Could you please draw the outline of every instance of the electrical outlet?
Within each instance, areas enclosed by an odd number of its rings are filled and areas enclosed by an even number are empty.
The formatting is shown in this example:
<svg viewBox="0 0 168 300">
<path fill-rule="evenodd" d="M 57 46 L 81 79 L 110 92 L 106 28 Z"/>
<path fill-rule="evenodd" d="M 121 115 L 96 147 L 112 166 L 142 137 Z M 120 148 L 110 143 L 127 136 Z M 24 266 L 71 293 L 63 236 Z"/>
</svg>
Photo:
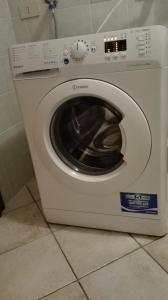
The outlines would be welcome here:
<svg viewBox="0 0 168 300">
<path fill-rule="evenodd" d="M 21 19 L 25 19 L 33 17 L 39 16 L 40 14 L 39 6 L 37 0 L 19 0 L 19 7 L 20 15 Z"/>
</svg>

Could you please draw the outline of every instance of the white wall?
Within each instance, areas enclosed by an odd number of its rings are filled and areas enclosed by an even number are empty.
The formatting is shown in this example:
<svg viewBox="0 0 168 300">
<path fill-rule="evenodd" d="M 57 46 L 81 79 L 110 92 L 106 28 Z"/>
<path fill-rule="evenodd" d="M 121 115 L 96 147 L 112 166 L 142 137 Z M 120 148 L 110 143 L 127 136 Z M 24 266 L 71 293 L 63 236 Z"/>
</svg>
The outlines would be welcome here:
<svg viewBox="0 0 168 300">
<path fill-rule="evenodd" d="M 112 8 L 120 1 L 118 0 L 57 0 L 58 3 L 56 12 L 58 37 L 62 37 L 92 33 L 96 32 L 98 28 L 104 20 L 104 19 Z M 102 30 L 106 31 L 138 26 L 158 24 L 168 25 L 168 0 L 123 0 L 114 12 Z M 19 0 L 8 0 L 11 12 L 17 42 L 23 42 L 50 39 L 53 38 L 53 33 L 52 18 L 48 13 L 47 6 L 44 2 L 44 0 L 37 0 L 40 7 L 40 17 L 20 21 L 19 12 L 18 8 Z"/>
<path fill-rule="evenodd" d="M 31 176 L 32 172 L 32 167 L 26 142 L 20 113 L 18 106 L 15 92 L 10 71 L 8 56 L 8 48 L 11 44 L 15 43 L 15 36 L 12 23 L 9 9 L 8 4 L 6 0 L 0 0 L 0 190 L 6 202 L 10 197 L 14 195 L 27 179 Z"/>
</svg>

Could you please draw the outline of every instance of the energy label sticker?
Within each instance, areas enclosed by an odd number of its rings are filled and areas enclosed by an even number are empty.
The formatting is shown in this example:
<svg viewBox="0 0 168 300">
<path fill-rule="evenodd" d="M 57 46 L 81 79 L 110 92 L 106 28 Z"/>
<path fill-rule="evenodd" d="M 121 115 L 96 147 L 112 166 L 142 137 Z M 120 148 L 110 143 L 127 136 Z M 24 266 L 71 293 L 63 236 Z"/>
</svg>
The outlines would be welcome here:
<svg viewBox="0 0 168 300">
<path fill-rule="evenodd" d="M 122 193 L 124 192 L 120 193 L 121 209 L 124 212 L 134 213 L 151 214 L 158 214 L 157 197 L 157 195 L 156 194 L 152 194 L 134 193 Z"/>
</svg>

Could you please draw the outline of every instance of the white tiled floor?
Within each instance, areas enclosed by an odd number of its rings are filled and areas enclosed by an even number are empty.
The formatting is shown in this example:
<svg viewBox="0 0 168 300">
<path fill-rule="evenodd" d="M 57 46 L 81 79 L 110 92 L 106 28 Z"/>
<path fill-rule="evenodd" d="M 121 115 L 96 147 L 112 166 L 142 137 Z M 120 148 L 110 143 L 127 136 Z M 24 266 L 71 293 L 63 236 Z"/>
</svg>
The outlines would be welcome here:
<svg viewBox="0 0 168 300">
<path fill-rule="evenodd" d="M 7 300 L 110 300 L 156 300 L 160 299 L 164 300 L 168 300 L 168 235 L 162 238 L 134 235 L 90 229 L 78 228 L 51 224 L 47 224 L 42 214 L 40 203 L 40 198 L 35 180 L 32 179 L 8 204 L 5 212 L 0 220 L 0 299 Z"/>
</svg>

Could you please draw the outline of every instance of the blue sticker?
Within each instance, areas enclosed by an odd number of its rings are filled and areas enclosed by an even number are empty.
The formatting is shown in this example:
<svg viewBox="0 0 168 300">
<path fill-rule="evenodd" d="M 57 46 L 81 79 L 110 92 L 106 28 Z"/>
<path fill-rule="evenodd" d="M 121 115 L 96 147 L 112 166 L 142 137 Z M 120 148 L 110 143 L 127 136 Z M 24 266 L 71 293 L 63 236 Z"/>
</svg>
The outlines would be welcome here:
<svg viewBox="0 0 168 300">
<path fill-rule="evenodd" d="M 124 192 L 120 193 L 121 209 L 124 212 L 138 213 L 147 214 L 158 214 L 157 201 L 157 196 L 156 194 L 152 194 L 134 193 L 122 193 Z"/>
</svg>

